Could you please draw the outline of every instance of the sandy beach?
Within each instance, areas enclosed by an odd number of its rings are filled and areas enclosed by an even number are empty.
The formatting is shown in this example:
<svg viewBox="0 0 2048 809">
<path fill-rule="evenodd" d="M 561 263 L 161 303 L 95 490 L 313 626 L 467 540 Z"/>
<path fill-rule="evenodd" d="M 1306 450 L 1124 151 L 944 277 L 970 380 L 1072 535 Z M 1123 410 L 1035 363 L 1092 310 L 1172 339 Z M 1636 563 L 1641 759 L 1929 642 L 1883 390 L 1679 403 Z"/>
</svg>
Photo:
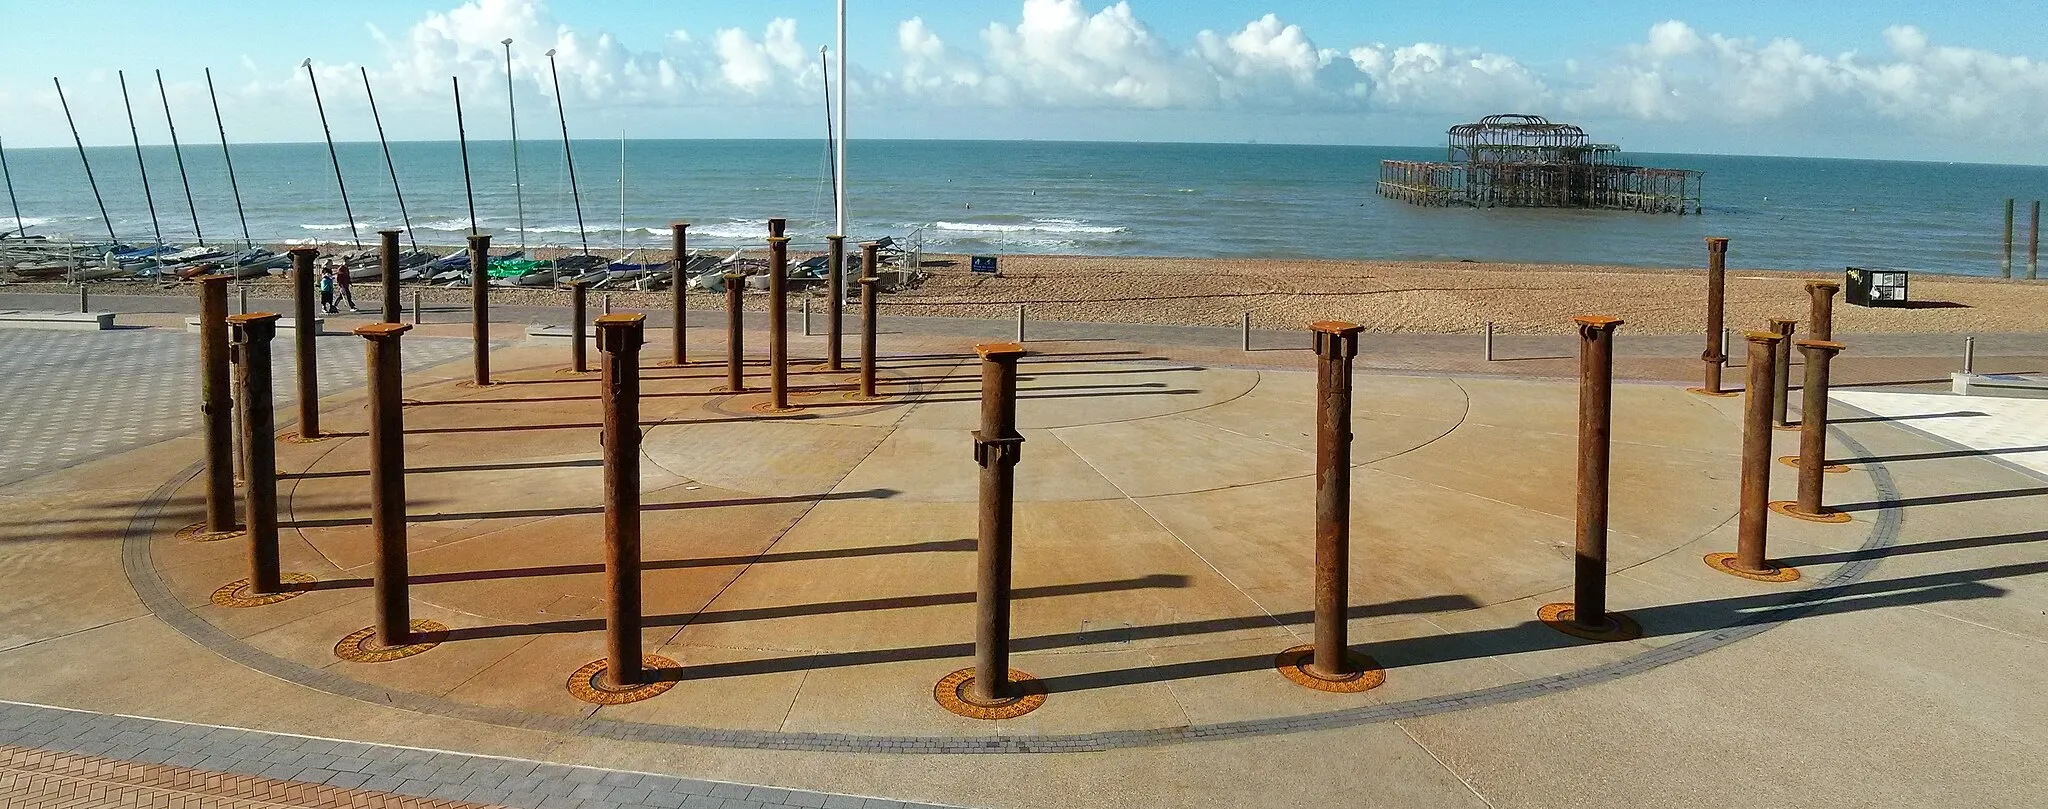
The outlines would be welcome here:
<svg viewBox="0 0 2048 809">
<path fill-rule="evenodd" d="M 1107 257 L 1034 255 L 1001 256 L 999 276 L 971 273 L 966 256 L 925 254 L 922 283 L 881 296 L 885 314 L 1009 319 L 1021 303 L 1032 320 L 1235 326 L 1248 311 L 1257 329 L 1287 328 L 1323 319 L 1351 320 L 1376 333 L 1470 334 L 1493 322 L 1502 334 L 1563 333 L 1574 314 L 1595 313 L 1621 317 L 1635 334 L 1693 334 L 1704 328 L 1704 271 L 1561 264 Z M 2048 283 L 1923 274 L 1912 277 L 1910 308 L 1864 308 L 1836 300 L 1836 329 L 1853 333 L 2024 333 L 2048 330 Z M 1805 281 L 1842 276 L 1734 267 L 1728 271 L 1727 322 L 1731 328 L 1761 328 L 1770 317 L 1806 317 Z M 506 289 L 492 291 L 496 302 L 529 305 L 567 304 L 566 291 Z M 666 307 L 669 294 L 611 291 L 615 306 L 637 308 Z M 110 280 L 92 285 L 105 292 L 183 294 L 179 288 Z M 428 303 L 466 302 L 467 290 L 425 288 Z M 63 284 L 12 284 L 5 288 L 23 292 L 68 290 Z M 723 301 L 700 293 L 691 308 L 718 308 Z M 358 284 L 358 301 L 377 297 L 376 284 Z M 749 292 L 748 309 L 766 309 L 762 293 Z M 545 248 L 533 252 L 543 258 L 574 251 Z M 793 252 L 792 263 L 813 254 Z"/>
</svg>

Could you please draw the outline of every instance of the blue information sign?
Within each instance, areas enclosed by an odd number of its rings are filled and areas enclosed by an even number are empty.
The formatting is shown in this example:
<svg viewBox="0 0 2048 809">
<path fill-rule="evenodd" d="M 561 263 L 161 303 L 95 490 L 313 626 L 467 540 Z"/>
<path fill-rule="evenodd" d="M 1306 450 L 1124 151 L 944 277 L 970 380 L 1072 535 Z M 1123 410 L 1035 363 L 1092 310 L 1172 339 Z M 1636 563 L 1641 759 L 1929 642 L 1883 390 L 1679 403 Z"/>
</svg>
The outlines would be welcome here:
<svg viewBox="0 0 2048 809">
<path fill-rule="evenodd" d="M 998 273 L 998 261 L 996 256 L 972 256 L 971 261 L 971 271 L 975 273 L 985 273 L 994 274 Z"/>
</svg>

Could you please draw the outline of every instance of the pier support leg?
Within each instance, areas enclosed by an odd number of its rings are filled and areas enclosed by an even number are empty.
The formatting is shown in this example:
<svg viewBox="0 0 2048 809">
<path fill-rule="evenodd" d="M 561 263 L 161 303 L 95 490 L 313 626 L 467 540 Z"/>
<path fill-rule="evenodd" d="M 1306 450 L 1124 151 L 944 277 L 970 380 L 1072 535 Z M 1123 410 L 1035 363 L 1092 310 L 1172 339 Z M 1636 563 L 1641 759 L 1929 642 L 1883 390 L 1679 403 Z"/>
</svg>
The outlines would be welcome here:
<svg viewBox="0 0 2048 809">
<path fill-rule="evenodd" d="M 293 266 L 292 272 L 295 288 L 295 353 L 298 418 L 297 440 L 316 441 L 322 437 L 319 422 L 319 398 L 315 321 L 320 316 L 316 313 L 315 278 L 314 264 L 319 252 L 312 248 L 296 248 L 289 251 Z"/>
<path fill-rule="evenodd" d="M 878 247 L 873 243 L 863 244 L 863 275 L 858 281 L 861 288 L 861 321 L 862 325 L 859 398 L 872 399 L 879 397 L 876 387 L 877 365 L 877 286 L 880 279 L 871 272 Z"/>
<path fill-rule="evenodd" d="M 249 544 L 249 593 L 259 596 L 283 593 L 278 542 L 275 444 L 272 387 L 272 345 L 279 315 L 268 313 L 235 315 L 228 319 L 235 353 L 236 399 L 241 409 L 245 476 L 245 523 Z"/>
<path fill-rule="evenodd" d="M 380 251 L 381 321 L 387 323 L 399 323 L 402 319 L 402 302 L 400 297 L 399 266 L 399 230 L 380 230 Z"/>
<path fill-rule="evenodd" d="M 788 236 L 770 236 L 769 300 L 770 400 L 768 409 L 772 412 L 790 412 L 788 384 L 788 336 L 786 282 L 788 267 Z"/>
<path fill-rule="evenodd" d="M 468 247 L 471 275 L 471 297 L 473 344 L 473 384 L 477 387 L 489 387 L 492 383 L 489 349 L 489 300 L 488 296 L 490 235 L 474 234 L 468 237 Z"/>
<path fill-rule="evenodd" d="M 587 292 L 588 282 L 581 279 L 568 281 L 571 301 L 571 371 L 579 374 L 587 372 Z"/>
<path fill-rule="evenodd" d="M 1797 581 L 1800 575 L 1798 570 L 1769 561 L 1766 552 L 1771 454 L 1771 380 L 1775 372 L 1776 344 L 1784 338 L 1773 332 L 1751 332 L 1747 334 L 1749 371 L 1744 413 L 1737 552 L 1708 554 L 1705 561 L 1713 568 L 1729 574 L 1761 581 L 1780 582 Z"/>
<path fill-rule="evenodd" d="M 1840 291 L 1840 283 L 1833 281 L 1810 281 L 1804 284 L 1809 296 L 1810 311 L 1808 340 L 1832 341 L 1832 314 L 1834 296 Z"/>
<path fill-rule="evenodd" d="M 1614 641 L 1633 639 L 1642 636 L 1640 627 L 1625 614 L 1608 612 L 1606 604 L 1607 545 L 1611 447 L 1612 358 L 1613 333 L 1623 322 L 1616 318 L 1590 315 L 1573 318 L 1579 330 L 1580 382 L 1577 533 L 1574 576 L 1574 600 L 1570 603 L 1544 605 L 1538 612 L 1539 620 L 1560 631 L 1589 640 Z"/>
<path fill-rule="evenodd" d="M 747 391 L 744 370 L 745 345 L 743 295 L 746 275 L 737 273 L 728 273 L 723 276 L 725 289 L 727 324 L 727 392 L 740 393 Z"/>
<path fill-rule="evenodd" d="M 687 273 L 688 258 L 687 247 L 687 231 L 690 226 L 689 222 L 676 222 L 671 224 L 672 254 L 670 277 L 673 316 L 672 353 L 671 363 L 676 366 L 688 365 L 687 339 L 688 321 L 687 294 L 689 279 Z"/>
<path fill-rule="evenodd" d="M 1772 423 L 1774 428 L 1781 430 L 1790 429 L 1789 414 L 1789 389 L 1792 339 L 1797 326 L 1797 320 L 1773 317 L 1769 322 L 1771 332 L 1783 338 L 1776 344 L 1775 361 L 1775 372 L 1772 388 Z"/>
<path fill-rule="evenodd" d="M 345 661 L 364 663 L 389 662 L 433 649 L 444 639 L 447 628 L 436 621 L 411 619 L 409 596 L 409 561 L 407 544 L 402 361 L 401 338 L 412 326 L 400 323 L 378 323 L 360 327 L 353 332 L 365 340 L 365 361 L 369 384 L 369 434 L 370 520 L 376 543 L 373 580 L 374 624 L 350 634 L 334 647 L 336 656 Z"/>
<path fill-rule="evenodd" d="M 1015 430 L 1017 364 L 1026 352 L 1015 343 L 994 343 L 975 346 L 982 360 L 980 428 L 973 433 L 975 462 L 980 466 L 979 505 L 979 531 L 977 543 L 977 611 L 974 666 L 941 679 L 934 696 L 949 711 L 979 719 L 1007 719 L 1033 711 L 1045 701 L 1043 685 L 1028 675 L 1009 668 L 1014 472 L 1024 440 Z"/>
<path fill-rule="evenodd" d="M 1722 388 L 1722 370 L 1728 359 L 1721 344 L 1725 321 L 1725 285 L 1726 257 L 1730 240 L 1723 237 L 1710 237 L 1706 239 L 1709 253 L 1709 264 L 1707 276 L 1706 332 L 1707 344 L 1702 356 L 1704 367 L 1703 386 L 1691 390 L 1704 395 L 1721 397 L 1736 395 Z"/>
<path fill-rule="evenodd" d="M 1797 343 L 1805 358 L 1797 501 L 1773 501 L 1769 508 L 1779 513 L 1811 522 L 1844 523 L 1852 521 L 1848 514 L 1828 509 L 1823 504 L 1823 480 L 1828 467 L 1825 457 L 1830 363 L 1844 347 L 1841 343 L 1829 341 L 1802 340 Z"/>
<path fill-rule="evenodd" d="M 828 277 L 827 281 L 830 304 L 828 310 L 826 371 L 837 372 L 843 370 L 843 319 L 845 280 L 845 237 L 841 235 L 828 236 Z"/>
<path fill-rule="evenodd" d="M 205 429 L 206 475 L 206 516 L 198 532 L 216 538 L 224 538 L 237 530 L 235 494 L 234 419 L 230 380 L 230 345 L 226 293 L 229 275 L 209 275 L 198 278 L 201 303 L 200 328 L 201 388 L 201 411 Z"/>
</svg>

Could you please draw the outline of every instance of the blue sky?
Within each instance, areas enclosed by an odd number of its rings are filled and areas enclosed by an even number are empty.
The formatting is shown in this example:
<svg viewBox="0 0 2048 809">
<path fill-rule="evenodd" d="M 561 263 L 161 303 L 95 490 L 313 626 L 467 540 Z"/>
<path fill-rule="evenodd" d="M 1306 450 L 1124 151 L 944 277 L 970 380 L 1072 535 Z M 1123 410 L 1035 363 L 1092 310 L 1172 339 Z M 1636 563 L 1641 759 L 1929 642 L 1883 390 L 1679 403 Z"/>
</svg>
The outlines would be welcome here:
<svg viewBox="0 0 2048 809">
<path fill-rule="evenodd" d="M 1434 144 L 1448 124 L 1510 109 L 1578 121 L 1631 149 L 2043 162 L 2038 144 L 2048 139 L 2048 49 L 2039 2 L 1875 0 L 1814 10 L 1813 4 L 1735 0 L 1716 2 L 1307 2 L 1303 0 L 952 0 L 852 0 L 858 136 L 1281 141 Z M 519 32 L 519 89 L 539 109 L 552 102 L 540 49 L 562 47 L 565 102 L 594 130 L 677 137 L 816 137 L 816 48 L 830 41 L 831 1 L 360 0 L 352 3 L 68 1 L 13 15 L 9 46 L 0 52 L 0 136 L 12 147 L 68 143 L 48 78 L 63 76 L 89 143 L 126 140 L 112 70 L 128 69 L 131 88 L 150 85 L 149 69 L 163 68 L 181 117 L 206 115 L 199 68 L 213 67 L 233 133 L 242 140 L 316 140 L 295 114 L 312 112 L 298 60 L 316 59 L 341 138 L 368 138 L 367 114 L 353 102 L 355 66 L 368 66 L 397 137 L 442 137 L 447 75 L 464 74 L 480 95 L 505 89 L 490 60 L 497 38 Z"/>
</svg>

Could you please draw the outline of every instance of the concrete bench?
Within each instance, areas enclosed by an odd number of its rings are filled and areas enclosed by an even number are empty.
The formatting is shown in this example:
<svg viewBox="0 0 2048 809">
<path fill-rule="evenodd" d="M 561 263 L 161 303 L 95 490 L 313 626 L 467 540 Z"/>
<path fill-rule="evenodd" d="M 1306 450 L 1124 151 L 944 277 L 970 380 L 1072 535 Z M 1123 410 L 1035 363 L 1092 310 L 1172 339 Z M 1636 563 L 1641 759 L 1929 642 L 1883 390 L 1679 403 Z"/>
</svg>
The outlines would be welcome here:
<svg viewBox="0 0 2048 809">
<path fill-rule="evenodd" d="M 0 328 L 56 329 L 61 330 L 109 330 L 115 327 L 116 313 L 111 311 L 91 312 L 42 312 L 11 310 L 0 310 Z"/>
<path fill-rule="evenodd" d="M 1952 373 L 1952 392 L 1958 395 L 1982 395 L 2033 398 L 2048 398 L 2048 378 L 2015 374 L 1990 374 Z"/>
<path fill-rule="evenodd" d="M 279 333 L 296 331 L 296 322 L 294 318 L 279 318 L 276 327 Z M 200 329 L 198 316 L 185 318 L 186 332 L 191 333 L 198 333 Z M 324 318 L 315 318 L 312 322 L 312 334 L 319 336 L 325 335 L 324 326 Z"/>
</svg>

